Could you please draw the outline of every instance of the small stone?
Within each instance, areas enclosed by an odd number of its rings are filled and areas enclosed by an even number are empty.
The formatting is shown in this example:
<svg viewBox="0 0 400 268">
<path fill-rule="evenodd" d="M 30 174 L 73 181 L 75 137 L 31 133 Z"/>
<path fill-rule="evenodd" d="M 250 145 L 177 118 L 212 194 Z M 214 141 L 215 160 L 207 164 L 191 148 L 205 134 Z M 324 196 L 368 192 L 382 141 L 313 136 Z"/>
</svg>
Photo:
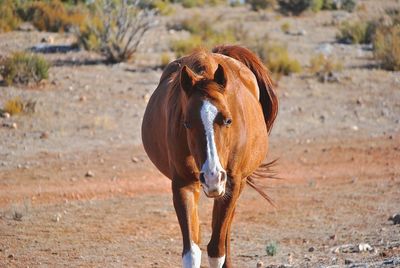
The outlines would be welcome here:
<svg viewBox="0 0 400 268">
<path fill-rule="evenodd" d="M 258 268 L 262 268 L 264 265 L 262 261 L 257 261 L 256 267 Z"/>
<path fill-rule="evenodd" d="M 358 246 L 358 250 L 359 252 L 372 251 L 373 249 L 369 244 L 365 243 L 360 243 Z"/>
<path fill-rule="evenodd" d="M 94 173 L 93 172 L 89 170 L 88 172 L 87 170 L 87 174 L 86 172 L 85 177 L 94 177 Z"/>
<path fill-rule="evenodd" d="M 10 259 L 14 259 L 14 255 L 13 254 L 9 254 L 8 257 Z"/>
<path fill-rule="evenodd" d="M 352 130 L 356 131 L 360 130 L 359 129 L 357 125 L 353 125 L 352 128 Z"/>
<path fill-rule="evenodd" d="M 81 102 L 85 102 L 87 99 L 87 97 L 83 95 L 79 97 L 79 101 Z"/>
<path fill-rule="evenodd" d="M 10 116 L 10 113 L 5 112 L 1 114 L 2 117 L 8 119 L 6 118 L 10 118 L 11 114 Z"/>
<path fill-rule="evenodd" d="M 345 264 L 350 264 L 354 262 L 353 260 L 349 259 L 345 259 Z"/>
<path fill-rule="evenodd" d="M 11 128 L 13 129 L 17 129 L 18 127 L 17 122 L 16 124 L 15 122 L 11 124 Z"/>
<path fill-rule="evenodd" d="M 400 224 L 400 214 L 395 214 L 391 216 L 388 220 L 393 221 L 394 226 L 395 225 Z"/>
<path fill-rule="evenodd" d="M 132 157 L 132 162 L 135 163 L 139 162 L 139 159 L 136 157 Z"/>
<path fill-rule="evenodd" d="M 40 139 L 47 139 L 49 137 L 49 133 L 47 132 L 42 132 L 40 136 Z"/>
<path fill-rule="evenodd" d="M 313 247 L 311 247 L 307 250 L 310 252 L 314 252 L 315 250 L 315 248 Z"/>
<path fill-rule="evenodd" d="M 62 217 L 62 214 L 60 213 L 56 213 L 53 217 L 52 221 L 53 220 L 55 222 L 59 222 Z"/>
</svg>

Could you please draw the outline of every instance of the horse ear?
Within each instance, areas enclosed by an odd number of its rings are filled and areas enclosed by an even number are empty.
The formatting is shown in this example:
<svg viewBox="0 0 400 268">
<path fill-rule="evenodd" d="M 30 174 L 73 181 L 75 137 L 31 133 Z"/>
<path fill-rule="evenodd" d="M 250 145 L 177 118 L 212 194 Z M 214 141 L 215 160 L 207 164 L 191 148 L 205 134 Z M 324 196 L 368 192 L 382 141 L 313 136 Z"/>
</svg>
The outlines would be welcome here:
<svg viewBox="0 0 400 268">
<path fill-rule="evenodd" d="M 187 93 L 189 93 L 192 89 L 194 85 L 197 80 L 196 78 L 196 74 L 188 67 L 186 65 L 184 66 L 183 67 L 181 71 L 180 78 L 180 80 L 182 89 Z"/>
<path fill-rule="evenodd" d="M 214 74 L 214 81 L 223 87 L 227 86 L 226 85 L 226 77 L 224 69 L 221 64 L 218 64 L 218 67 Z"/>
</svg>

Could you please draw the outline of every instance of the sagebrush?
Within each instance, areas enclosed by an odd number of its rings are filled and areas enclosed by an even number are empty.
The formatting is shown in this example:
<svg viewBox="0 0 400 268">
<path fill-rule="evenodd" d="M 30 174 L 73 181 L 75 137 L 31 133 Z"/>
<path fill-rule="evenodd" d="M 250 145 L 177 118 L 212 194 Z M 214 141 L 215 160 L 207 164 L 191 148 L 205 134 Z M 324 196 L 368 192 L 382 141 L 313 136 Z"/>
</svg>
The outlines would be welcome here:
<svg viewBox="0 0 400 268">
<path fill-rule="evenodd" d="M 49 63 L 41 56 L 24 52 L 17 52 L 5 59 L 0 63 L 0 73 L 4 80 L 7 85 L 14 84 L 22 84 L 24 85 L 32 83 L 37 83 L 43 80 L 48 78 L 48 71 L 50 67 Z"/>
</svg>

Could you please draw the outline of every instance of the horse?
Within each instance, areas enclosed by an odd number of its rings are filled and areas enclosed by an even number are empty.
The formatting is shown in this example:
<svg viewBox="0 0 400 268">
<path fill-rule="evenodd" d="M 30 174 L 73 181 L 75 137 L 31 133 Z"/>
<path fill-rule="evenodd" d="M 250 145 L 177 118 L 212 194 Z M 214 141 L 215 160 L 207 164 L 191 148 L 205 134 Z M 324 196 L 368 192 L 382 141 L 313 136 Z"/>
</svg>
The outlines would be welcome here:
<svg viewBox="0 0 400 268">
<path fill-rule="evenodd" d="M 143 119 L 142 128 L 142 139 L 144 148 L 150 159 L 161 172 L 171 180 L 173 203 L 181 230 L 183 242 L 182 267 L 200 267 L 201 259 L 198 205 L 201 186 L 206 196 L 213 199 L 212 224 L 212 235 L 207 247 L 208 258 L 210 267 L 232 267 L 230 256 L 230 230 L 238 198 L 246 183 L 267 197 L 255 183 L 252 176 L 266 166 L 262 164 L 268 152 L 268 137 L 278 112 L 278 100 L 268 71 L 261 61 L 252 51 L 240 46 L 222 45 L 214 48 L 211 52 L 201 49 L 168 64 L 163 71 L 157 87 L 148 102 Z"/>
</svg>

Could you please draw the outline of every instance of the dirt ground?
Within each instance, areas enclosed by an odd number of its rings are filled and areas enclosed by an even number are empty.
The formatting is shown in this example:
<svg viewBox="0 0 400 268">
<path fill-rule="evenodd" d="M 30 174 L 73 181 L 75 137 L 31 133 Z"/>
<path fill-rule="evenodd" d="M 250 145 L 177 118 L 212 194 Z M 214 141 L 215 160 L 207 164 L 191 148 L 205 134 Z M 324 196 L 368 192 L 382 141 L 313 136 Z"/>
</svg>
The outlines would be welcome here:
<svg viewBox="0 0 400 268">
<path fill-rule="evenodd" d="M 37 101 L 36 110 L 34 114 L 0 118 L 0 267 L 181 267 L 181 235 L 173 207 L 169 180 L 162 176 L 149 161 L 141 145 L 140 125 L 147 99 L 155 88 L 162 71 L 154 67 L 169 40 L 181 34 L 164 28 L 164 20 L 142 48 L 134 64 L 102 65 L 97 55 L 82 51 L 43 55 L 53 63 L 49 80 L 40 88 L 0 87 L 0 107 L 9 99 L 16 96 Z M 232 256 L 236 267 L 256 267 L 257 262 L 262 262 L 264 267 L 400 267 L 400 225 L 395 225 L 387 218 L 400 211 L 400 73 L 375 69 L 371 51 L 362 46 L 334 44 L 336 28 L 326 24 L 337 17 L 364 16 L 358 13 L 350 15 L 342 12 L 322 12 L 297 18 L 277 18 L 273 12 L 257 13 L 241 8 L 207 9 L 210 14 L 224 14 L 224 21 L 242 19 L 246 28 L 267 32 L 273 38 L 287 44 L 290 53 L 304 64 L 322 47 L 328 46 L 345 67 L 336 83 L 319 83 L 316 78 L 304 73 L 282 78 L 279 83 L 280 112 L 271 136 L 269 160 L 279 158 L 276 170 L 283 179 L 263 181 L 277 206 L 268 205 L 253 189 L 247 188 L 241 197 L 232 228 Z M 0 55 L 4 56 L 14 51 L 28 48 L 51 35 L 60 44 L 69 43 L 70 35 L 33 32 L 0 33 Z M 202 235 L 203 267 L 208 267 L 206 248 L 210 234 L 211 200 L 202 195 L 200 212 Z M 279 26 L 287 21 L 294 26 L 293 31 L 304 30 L 306 35 L 282 34 Z M 358 247 L 362 243 L 370 244 L 372 251 L 349 252 L 350 245 Z M 369 12 L 384 9 L 375 1 L 364 1 Z M 266 246 L 276 242 L 277 250 L 276 256 L 267 256 Z M 6 127 L 13 123 L 18 124 L 16 129 Z M 196 9 L 183 14 L 189 17 Z M 389 5 L 397 1 L 382 1 Z"/>
</svg>

